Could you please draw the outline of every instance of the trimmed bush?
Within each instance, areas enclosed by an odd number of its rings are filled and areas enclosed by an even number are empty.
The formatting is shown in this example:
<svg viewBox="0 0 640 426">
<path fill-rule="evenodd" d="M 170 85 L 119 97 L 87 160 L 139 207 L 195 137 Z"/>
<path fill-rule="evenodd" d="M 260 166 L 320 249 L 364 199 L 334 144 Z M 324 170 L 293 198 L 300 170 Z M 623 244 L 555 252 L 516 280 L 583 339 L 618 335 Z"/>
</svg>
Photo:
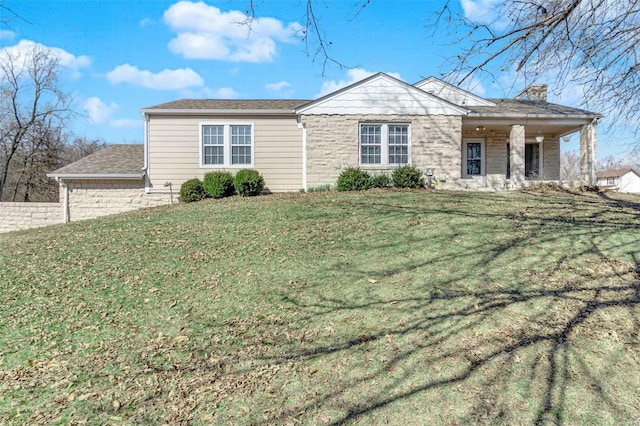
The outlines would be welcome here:
<svg viewBox="0 0 640 426">
<path fill-rule="evenodd" d="M 204 189 L 203 184 L 201 180 L 197 178 L 193 178 L 184 182 L 181 186 L 180 191 L 180 200 L 186 203 L 198 201 L 205 199 L 207 195 Z"/>
<path fill-rule="evenodd" d="M 339 176 L 336 185 L 336 191 L 359 191 L 368 189 L 372 187 L 372 179 L 369 173 L 358 168 L 348 168 L 343 170 Z"/>
<path fill-rule="evenodd" d="M 233 179 L 233 181 L 236 193 L 244 197 L 249 196 L 256 196 L 260 194 L 265 185 L 264 178 L 260 175 L 258 171 L 250 169 L 242 169 L 237 173 Z"/>
<path fill-rule="evenodd" d="M 415 167 L 410 165 L 406 165 L 399 168 L 393 171 L 392 177 L 393 185 L 399 188 L 416 188 L 423 187 L 425 184 L 423 173 Z"/>
<path fill-rule="evenodd" d="M 235 191 L 233 177 L 229 172 L 217 171 L 206 173 L 204 177 L 203 186 L 208 196 L 216 199 L 226 197 L 233 195 Z"/>
<path fill-rule="evenodd" d="M 384 174 L 380 174 L 372 177 L 372 187 L 375 188 L 385 188 L 390 187 L 392 183 L 391 179 L 388 175 Z"/>
</svg>

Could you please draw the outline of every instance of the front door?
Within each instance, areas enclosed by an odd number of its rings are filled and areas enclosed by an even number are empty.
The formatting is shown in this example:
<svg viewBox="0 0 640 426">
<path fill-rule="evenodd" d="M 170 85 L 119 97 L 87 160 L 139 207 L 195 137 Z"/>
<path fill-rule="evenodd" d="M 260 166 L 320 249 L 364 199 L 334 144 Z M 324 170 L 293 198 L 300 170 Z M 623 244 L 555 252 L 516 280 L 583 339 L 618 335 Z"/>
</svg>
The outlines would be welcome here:
<svg viewBox="0 0 640 426">
<path fill-rule="evenodd" d="M 541 176 L 541 150 L 540 143 L 525 143 L 525 179 L 539 179 Z"/>
</svg>

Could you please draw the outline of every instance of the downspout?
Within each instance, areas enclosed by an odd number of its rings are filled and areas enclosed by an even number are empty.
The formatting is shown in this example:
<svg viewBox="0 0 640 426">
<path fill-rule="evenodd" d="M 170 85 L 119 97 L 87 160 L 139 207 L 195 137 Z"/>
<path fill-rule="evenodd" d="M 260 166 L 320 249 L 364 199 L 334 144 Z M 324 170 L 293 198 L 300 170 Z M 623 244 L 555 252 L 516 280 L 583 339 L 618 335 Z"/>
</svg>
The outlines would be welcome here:
<svg viewBox="0 0 640 426">
<path fill-rule="evenodd" d="M 149 145 L 148 141 L 149 135 L 149 115 L 143 111 L 144 125 L 144 134 L 143 138 L 144 144 L 144 163 L 143 170 L 145 173 L 145 193 L 148 194 L 150 193 L 150 183 L 148 169 L 148 159 L 149 153 L 148 155 Z"/>
<path fill-rule="evenodd" d="M 61 178 L 57 177 L 56 176 L 56 181 L 62 186 L 64 190 L 62 208 L 63 206 L 63 223 L 69 223 L 69 190 L 68 186 Z"/>
<path fill-rule="evenodd" d="M 308 190 L 307 177 L 307 130 L 301 120 L 301 116 L 298 116 L 298 128 L 302 129 L 302 186 L 305 192 Z"/>
</svg>

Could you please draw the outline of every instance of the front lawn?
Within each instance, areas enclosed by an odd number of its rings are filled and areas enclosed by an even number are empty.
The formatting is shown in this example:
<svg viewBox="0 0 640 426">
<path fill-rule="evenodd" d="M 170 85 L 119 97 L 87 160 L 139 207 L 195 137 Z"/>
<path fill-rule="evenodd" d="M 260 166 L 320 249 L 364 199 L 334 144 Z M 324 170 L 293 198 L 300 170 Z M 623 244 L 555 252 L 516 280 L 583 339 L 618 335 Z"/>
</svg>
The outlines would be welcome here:
<svg viewBox="0 0 640 426">
<path fill-rule="evenodd" d="M 274 195 L 247 199 L 239 197 L 157 208 L 94 220 L 0 235 L 0 424 L 88 423 L 93 424 L 535 424 L 592 425 L 631 423 L 640 417 L 640 198 L 609 194 L 546 191 L 503 194 L 387 191 Z"/>
</svg>

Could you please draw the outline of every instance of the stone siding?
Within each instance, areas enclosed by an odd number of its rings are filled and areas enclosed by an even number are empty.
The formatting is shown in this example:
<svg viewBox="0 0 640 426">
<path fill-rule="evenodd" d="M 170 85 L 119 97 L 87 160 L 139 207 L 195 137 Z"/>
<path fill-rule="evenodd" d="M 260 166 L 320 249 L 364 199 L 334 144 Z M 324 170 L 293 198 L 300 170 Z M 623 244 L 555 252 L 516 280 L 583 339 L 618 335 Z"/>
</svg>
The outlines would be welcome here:
<svg viewBox="0 0 640 426">
<path fill-rule="evenodd" d="M 545 138 L 542 144 L 543 152 L 543 174 L 542 179 L 547 180 L 560 180 L 560 157 L 561 155 L 560 142 L 558 138 L 545 137 Z"/>
<path fill-rule="evenodd" d="M 69 189 L 69 220 L 74 221 L 114 214 L 170 203 L 170 194 L 146 194 L 144 188 L 144 181 L 118 180 L 77 180 L 67 182 Z M 179 188 L 174 188 L 174 202 L 178 202 Z M 64 189 L 61 187 L 60 199 L 64 200 Z"/>
<path fill-rule="evenodd" d="M 440 115 L 424 116 L 380 115 L 303 115 L 301 119 L 307 131 L 307 141 L 306 145 L 307 185 L 311 187 L 328 184 L 334 186 L 341 171 L 349 167 L 360 167 L 374 173 L 389 172 L 398 167 L 394 165 L 384 166 L 360 165 L 359 156 L 359 124 L 368 122 L 377 123 L 410 123 L 411 143 L 410 150 L 411 164 L 424 171 L 428 168 L 434 168 L 436 176 L 443 184 L 461 179 L 461 117 Z"/>
<path fill-rule="evenodd" d="M 13 202 L 2 202 L 0 205 L 0 232 L 6 232 L 25 229 L 41 227 L 55 224 L 62 223 L 63 219 L 62 203 L 49 202 L 37 203 Z"/>
</svg>

